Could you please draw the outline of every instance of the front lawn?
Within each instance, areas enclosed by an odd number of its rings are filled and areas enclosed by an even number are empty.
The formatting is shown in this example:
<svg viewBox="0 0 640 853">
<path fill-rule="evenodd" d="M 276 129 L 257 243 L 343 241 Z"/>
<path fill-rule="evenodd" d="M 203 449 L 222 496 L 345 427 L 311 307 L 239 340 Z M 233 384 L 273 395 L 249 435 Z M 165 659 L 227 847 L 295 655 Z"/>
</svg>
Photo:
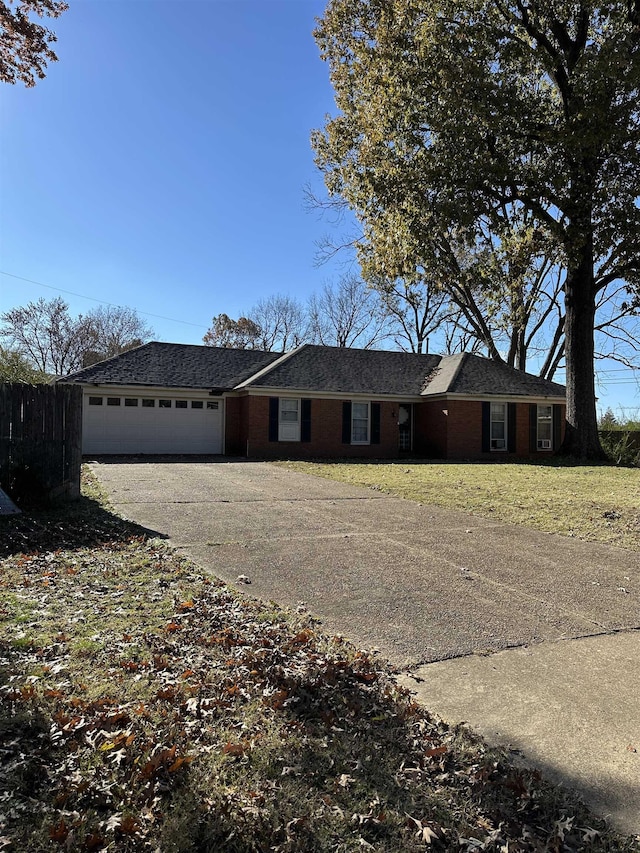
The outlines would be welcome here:
<svg viewBox="0 0 640 853">
<path fill-rule="evenodd" d="M 503 753 L 491 749 L 465 731 L 435 720 L 399 686 L 385 661 L 348 645 L 339 637 L 324 637 L 310 619 L 254 602 L 207 575 L 146 532 L 115 517 L 104 503 L 94 481 L 85 473 L 83 501 L 62 511 L 0 519 L 0 849 L 15 851 L 207 851 L 211 853 L 397 851 L 639 851 L 637 842 L 620 837 L 536 773 L 515 767 Z"/>
<path fill-rule="evenodd" d="M 281 463 L 292 469 L 366 487 L 419 502 L 463 511 L 544 531 L 607 543 L 633 550 L 640 550 L 640 469 L 601 466 L 577 467 L 555 465 L 424 462 L 396 462 L 391 463 L 295 462 Z"/>
</svg>

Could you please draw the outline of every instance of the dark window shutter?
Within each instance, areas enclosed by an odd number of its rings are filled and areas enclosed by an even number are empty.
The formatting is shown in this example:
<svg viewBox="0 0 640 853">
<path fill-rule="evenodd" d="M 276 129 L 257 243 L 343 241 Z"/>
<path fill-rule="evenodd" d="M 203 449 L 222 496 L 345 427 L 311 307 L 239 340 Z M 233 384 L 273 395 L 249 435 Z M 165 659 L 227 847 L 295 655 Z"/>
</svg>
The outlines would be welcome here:
<svg viewBox="0 0 640 853">
<path fill-rule="evenodd" d="M 482 452 L 490 452 L 491 446 L 490 440 L 491 424 L 491 406 L 490 402 L 482 402 Z"/>
<path fill-rule="evenodd" d="M 537 404 L 530 404 L 529 409 L 529 448 L 531 453 L 537 452 Z"/>
<path fill-rule="evenodd" d="M 370 410 L 371 408 L 371 436 L 370 440 L 371 444 L 380 444 L 380 432 L 381 410 L 380 403 L 371 403 Z"/>
<path fill-rule="evenodd" d="M 516 403 L 507 403 L 507 426 L 508 434 L 507 447 L 509 453 L 516 453 L 516 426 L 517 412 Z"/>
<path fill-rule="evenodd" d="M 278 442 L 278 431 L 279 409 L 279 398 L 275 397 L 269 397 L 269 442 Z"/>
<path fill-rule="evenodd" d="M 301 442 L 311 442 L 311 399 L 302 399 L 301 404 Z"/>
<path fill-rule="evenodd" d="M 344 401 L 342 407 L 342 444 L 351 444 L 351 422 L 352 406 L 350 401 Z"/>
<path fill-rule="evenodd" d="M 562 415 L 563 409 L 562 405 L 558 404 L 554 404 L 552 409 L 553 417 L 553 450 L 556 451 L 560 449 L 562 441 L 562 429 L 563 419 Z"/>
</svg>

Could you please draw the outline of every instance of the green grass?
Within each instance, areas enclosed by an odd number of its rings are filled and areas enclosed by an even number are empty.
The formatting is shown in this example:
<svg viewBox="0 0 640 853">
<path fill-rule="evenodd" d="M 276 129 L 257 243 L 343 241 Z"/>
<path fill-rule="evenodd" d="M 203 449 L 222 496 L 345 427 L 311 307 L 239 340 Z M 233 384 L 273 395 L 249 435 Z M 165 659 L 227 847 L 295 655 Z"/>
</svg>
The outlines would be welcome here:
<svg viewBox="0 0 640 853">
<path fill-rule="evenodd" d="M 583 467 L 531 464 L 502 464 L 423 462 L 363 463 L 333 462 L 286 462 L 281 464 L 291 469 L 373 489 L 422 503 L 458 510 L 536 529 L 611 544 L 632 550 L 640 550 L 640 470 L 603 466 Z"/>
<path fill-rule="evenodd" d="M 301 853 L 362 851 L 485 850 L 541 851 L 546 850 L 638 851 L 638 843 L 618 836 L 565 793 L 546 783 L 538 773 L 513 766 L 507 757 L 461 729 L 434 719 L 397 684 L 391 668 L 380 658 L 354 648 L 340 638 L 323 636 L 311 620 L 247 599 L 200 570 L 146 532 L 112 515 L 94 480 L 85 476 L 85 498 L 67 509 L 0 520 L 0 847 L 27 853 L 45 851 L 137 850 Z"/>
</svg>

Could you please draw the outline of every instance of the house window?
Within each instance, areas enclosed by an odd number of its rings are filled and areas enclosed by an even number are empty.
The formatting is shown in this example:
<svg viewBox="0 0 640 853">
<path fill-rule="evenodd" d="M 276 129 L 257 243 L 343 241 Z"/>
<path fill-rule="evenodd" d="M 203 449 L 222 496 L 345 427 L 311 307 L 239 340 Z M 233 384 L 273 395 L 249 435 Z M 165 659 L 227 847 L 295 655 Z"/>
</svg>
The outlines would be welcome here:
<svg viewBox="0 0 640 853">
<path fill-rule="evenodd" d="M 143 398 L 142 401 L 142 407 L 155 407 L 155 400 L 151 398 Z"/>
<path fill-rule="evenodd" d="M 491 403 L 490 422 L 490 447 L 492 451 L 503 451 L 507 449 L 507 405 L 504 403 Z"/>
<path fill-rule="evenodd" d="M 186 409 L 188 404 L 186 400 L 176 400 L 175 403 L 175 407 L 178 409 Z"/>
<path fill-rule="evenodd" d="M 125 398 L 125 407 L 137 407 L 138 405 L 138 399 L 136 398 Z"/>
<path fill-rule="evenodd" d="M 162 408 L 171 408 L 171 400 L 167 399 L 161 399 L 157 402 L 159 402 L 159 407 Z"/>
<path fill-rule="evenodd" d="M 203 409 L 203 401 L 199 401 L 193 400 L 195 401 L 191 401 L 191 408 L 194 409 Z"/>
<path fill-rule="evenodd" d="M 537 405 L 537 449 L 551 451 L 553 442 L 552 440 L 553 434 L 553 411 L 551 405 Z"/>
<path fill-rule="evenodd" d="M 352 402 L 352 409 L 351 432 L 351 444 L 369 444 L 369 402 Z"/>
<path fill-rule="evenodd" d="M 120 406 L 121 404 L 121 399 L 118 397 L 107 397 L 107 405 L 110 406 Z"/>
<path fill-rule="evenodd" d="M 91 396 L 89 398 L 89 405 L 94 406 L 102 406 L 103 404 L 103 397 Z"/>
<path fill-rule="evenodd" d="M 279 441 L 300 441 L 300 400 L 296 399 L 292 399 L 280 398 L 279 405 L 278 438 Z"/>
<path fill-rule="evenodd" d="M 216 401 L 207 401 L 207 406 L 205 407 L 209 410 L 218 410 L 220 404 Z"/>
</svg>

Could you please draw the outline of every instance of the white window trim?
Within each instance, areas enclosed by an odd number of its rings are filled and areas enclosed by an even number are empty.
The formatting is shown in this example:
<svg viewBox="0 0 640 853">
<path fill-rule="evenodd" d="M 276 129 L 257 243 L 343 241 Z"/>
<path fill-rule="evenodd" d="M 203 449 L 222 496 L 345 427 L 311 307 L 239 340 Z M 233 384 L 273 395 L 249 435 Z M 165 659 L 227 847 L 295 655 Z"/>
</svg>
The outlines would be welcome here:
<svg viewBox="0 0 640 853">
<path fill-rule="evenodd" d="M 490 415 L 489 432 L 490 448 L 491 452 L 497 452 L 499 453 L 508 451 L 508 407 L 507 403 L 490 403 Z M 503 407 L 504 416 L 502 421 L 495 421 L 500 423 L 504 422 L 504 439 L 495 439 L 492 437 L 493 431 L 493 425 L 494 421 L 493 416 L 493 405 L 499 405 Z M 494 447 L 494 441 L 504 441 L 504 447 Z"/>
<path fill-rule="evenodd" d="M 553 449 L 553 407 L 549 404 L 537 404 L 536 417 L 536 447 L 538 452 L 551 452 Z M 540 429 L 540 410 L 543 408 L 551 410 L 550 419 L 545 421 L 551 425 L 551 435 L 550 439 L 540 439 L 539 435 Z M 545 447 L 541 446 L 543 440 L 548 442 L 548 446 Z"/>
<path fill-rule="evenodd" d="M 300 442 L 301 438 L 301 410 L 302 406 L 300 398 L 296 398 L 280 397 L 278 404 L 278 442 Z M 297 402 L 297 422 L 289 421 L 283 421 L 282 416 L 282 406 L 283 402 L 292 402 Z M 291 428 L 295 425 L 296 429 L 296 433 L 295 437 L 283 437 L 283 427 Z"/>
<path fill-rule="evenodd" d="M 371 444 L 371 403 L 368 401 L 355 401 L 351 400 L 351 444 L 363 446 Z M 354 440 L 354 409 L 355 405 L 367 405 L 367 440 Z M 361 417 L 356 420 L 363 420 Z"/>
</svg>

